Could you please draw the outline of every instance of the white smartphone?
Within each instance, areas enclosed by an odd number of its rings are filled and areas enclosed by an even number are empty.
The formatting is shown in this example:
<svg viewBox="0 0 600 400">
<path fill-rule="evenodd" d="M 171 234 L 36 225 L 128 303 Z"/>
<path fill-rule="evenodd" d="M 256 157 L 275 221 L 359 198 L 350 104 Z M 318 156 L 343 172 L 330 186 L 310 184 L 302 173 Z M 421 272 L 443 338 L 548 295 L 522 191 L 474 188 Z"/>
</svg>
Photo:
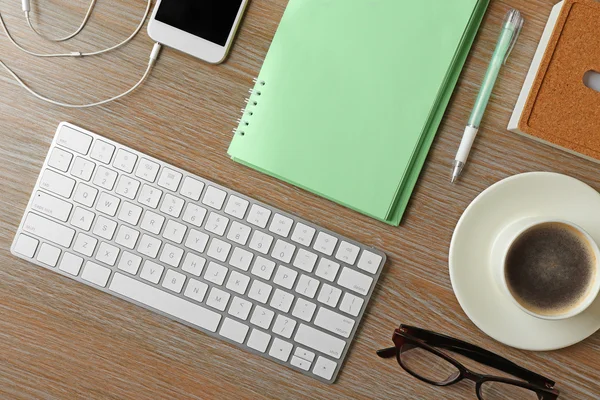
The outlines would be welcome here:
<svg viewBox="0 0 600 400">
<path fill-rule="evenodd" d="M 224 61 L 228 53 L 245 10 L 248 0 L 158 0 L 148 26 L 148 34 L 153 40 L 186 53 L 213 64 L 217 64 Z"/>
</svg>

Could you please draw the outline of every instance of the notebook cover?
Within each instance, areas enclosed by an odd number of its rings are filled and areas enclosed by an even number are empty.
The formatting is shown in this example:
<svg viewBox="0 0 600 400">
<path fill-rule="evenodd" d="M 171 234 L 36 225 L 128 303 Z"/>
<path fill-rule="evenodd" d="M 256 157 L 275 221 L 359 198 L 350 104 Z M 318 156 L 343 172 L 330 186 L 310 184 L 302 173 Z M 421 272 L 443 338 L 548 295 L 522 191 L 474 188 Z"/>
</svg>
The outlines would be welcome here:
<svg viewBox="0 0 600 400">
<path fill-rule="evenodd" d="M 237 132 L 228 152 L 235 160 L 380 220 L 397 225 L 405 208 L 448 100 L 476 31 L 488 1 L 464 0 L 449 2 L 437 0 L 407 1 L 389 0 L 349 2 L 342 0 L 291 0 L 276 34 Z"/>
<path fill-rule="evenodd" d="M 587 71 L 600 71 L 600 3 L 594 0 L 566 0 L 539 68 L 518 125 L 519 130 L 526 135 L 591 159 L 600 160 L 600 93 L 585 86 L 583 79 Z"/>
</svg>

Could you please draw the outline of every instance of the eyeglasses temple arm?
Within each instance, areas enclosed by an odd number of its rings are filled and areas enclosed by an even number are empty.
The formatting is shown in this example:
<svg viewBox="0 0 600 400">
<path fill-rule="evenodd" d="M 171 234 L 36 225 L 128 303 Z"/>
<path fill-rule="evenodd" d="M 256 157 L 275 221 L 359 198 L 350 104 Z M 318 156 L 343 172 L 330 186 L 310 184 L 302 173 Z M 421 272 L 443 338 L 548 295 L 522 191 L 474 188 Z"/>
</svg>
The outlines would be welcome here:
<svg viewBox="0 0 600 400">
<path fill-rule="evenodd" d="M 381 358 L 391 358 L 396 356 L 397 351 L 396 347 L 392 347 L 390 348 L 383 349 L 376 351 L 377 355 Z"/>
</svg>

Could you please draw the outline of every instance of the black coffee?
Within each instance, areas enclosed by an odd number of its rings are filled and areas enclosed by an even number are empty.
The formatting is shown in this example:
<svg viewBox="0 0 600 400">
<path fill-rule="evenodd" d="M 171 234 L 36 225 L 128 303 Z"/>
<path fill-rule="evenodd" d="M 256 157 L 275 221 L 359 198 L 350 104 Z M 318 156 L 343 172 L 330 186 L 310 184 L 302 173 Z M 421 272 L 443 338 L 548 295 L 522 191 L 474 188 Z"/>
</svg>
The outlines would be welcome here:
<svg viewBox="0 0 600 400">
<path fill-rule="evenodd" d="M 596 277 L 596 260 L 594 252 L 584 236 L 572 227 L 561 223 L 545 223 L 532 228 L 521 235 L 513 244 L 509 250 L 506 261 L 505 276 L 509 289 L 518 302 L 525 308 L 537 314 L 549 316 L 562 314 L 579 305 L 586 296 Z"/>
</svg>

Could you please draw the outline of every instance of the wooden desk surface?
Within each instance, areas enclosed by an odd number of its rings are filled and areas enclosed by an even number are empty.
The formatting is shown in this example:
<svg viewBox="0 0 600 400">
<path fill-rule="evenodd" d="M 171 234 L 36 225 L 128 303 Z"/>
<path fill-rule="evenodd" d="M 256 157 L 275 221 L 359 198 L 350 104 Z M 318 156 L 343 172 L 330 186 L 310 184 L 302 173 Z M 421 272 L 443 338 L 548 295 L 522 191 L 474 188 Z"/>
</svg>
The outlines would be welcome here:
<svg viewBox="0 0 600 400">
<path fill-rule="evenodd" d="M 600 190 L 600 176 L 597 165 L 506 132 L 507 123 L 554 0 L 493 0 L 401 228 L 390 227 L 232 162 L 225 154 L 247 90 L 258 73 L 287 0 L 252 0 L 229 61 L 220 66 L 210 66 L 166 47 L 149 81 L 129 98 L 100 108 L 75 111 L 47 105 L 33 98 L 0 70 L 0 179 L 3 184 L 0 205 L 0 399 L 138 399 L 315 398 L 474 399 L 474 388 L 467 382 L 448 388 L 433 388 L 405 374 L 393 360 L 379 360 L 373 351 L 389 344 L 393 330 L 400 322 L 421 326 L 471 341 L 556 380 L 564 399 L 591 399 L 600 396 L 600 333 L 568 349 L 546 353 L 532 353 L 511 349 L 492 340 L 474 326 L 462 311 L 451 289 L 447 263 L 448 247 L 454 227 L 464 209 L 483 189 L 510 175 L 531 171 L 553 171 L 569 174 Z M 13 257 L 8 251 L 57 125 L 62 121 L 69 121 L 183 168 L 387 252 L 390 258 L 337 383 L 331 387 L 214 339 L 182 325 Z M 57 60 L 37 59 L 21 54 L 0 34 L 0 57 L 34 88 L 47 95 L 67 101 L 91 101 L 121 93 L 140 77 L 153 44 L 144 31 L 127 47 L 100 58 Z M 502 72 L 463 181 L 457 186 L 448 185 L 449 169 L 498 34 L 499 25 L 509 7 L 520 8 L 528 23 L 509 63 Z M 119 41 L 135 28 L 145 4 L 143 0 L 99 1 L 88 28 L 73 42 L 83 49 L 101 47 Z M 42 31 L 57 35 L 72 31 L 83 17 L 87 1 L 41 0 L 33 2 L 35 19 Z M 1 11 L 18 41 L 40 51 L 63 48 L 37 40 L 27 28 L 18 1 L 4 1 Z"/>
</svg>

